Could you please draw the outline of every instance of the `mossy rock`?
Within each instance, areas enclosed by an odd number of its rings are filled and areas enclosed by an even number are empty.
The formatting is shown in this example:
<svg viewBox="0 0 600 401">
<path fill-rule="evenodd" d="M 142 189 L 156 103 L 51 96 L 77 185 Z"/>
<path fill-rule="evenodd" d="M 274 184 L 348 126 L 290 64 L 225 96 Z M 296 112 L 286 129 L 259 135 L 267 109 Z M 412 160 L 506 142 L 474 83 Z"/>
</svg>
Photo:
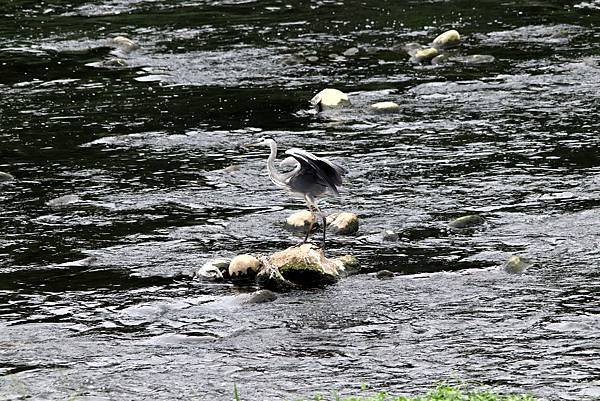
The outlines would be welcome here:
<svg viewBox="0 0 600 401">
<path fill-rule="evenodd" d="M 482 216 L 474 214 L 475 215 L 468 215 L 457 218 L 448 223 L 449 227 L 456 229 L 463 229 L 470 228 L 482 225 L 485 223 L 485 219 Z"/>
<path fill-rule="evenodd" d="M 337 234 L 346 235 L 353 234 L 357 232 L 359 228 L 359 220 L 357 215 L 353 213 L 345 212 L 340 213 L 334 213 L 326 217 L 326 222 L 329 230 Z"/>
<path fill-rule="evenodd" d="M 520 274 L 524 272 L 524 271 L 531 266 L 531 263 L 526 259 L 516 255 L 513 255 L 507 260 L 503 266 L 503 268 L 506 272 L 514 274 Z"/>
<path fill-rule="evenodd" d="M 307 210 L 303 210 L 292 214 L 287 218 L 285 226 L 289 229 L 295 231 L 300 231 L 305 232 L 313 224 L 313 229 L 316 228 L 316 223 L 317 223 L 315 214 Z"/>
<path fill-rule="evenodd" d="M 334 259 L 325 257 L 323 250 L 315 245 L 307 243 L 278 252 L 268 257 L 260 258 L 263 267 L 257 276 L 257 282 L 260 286 L 277 291 L 283 291 L 299 287 L 319 287 L 336 282 L 341 277 L 357 272 L 359 268 L 358 260 L 350 255 Z"/>
</svg>

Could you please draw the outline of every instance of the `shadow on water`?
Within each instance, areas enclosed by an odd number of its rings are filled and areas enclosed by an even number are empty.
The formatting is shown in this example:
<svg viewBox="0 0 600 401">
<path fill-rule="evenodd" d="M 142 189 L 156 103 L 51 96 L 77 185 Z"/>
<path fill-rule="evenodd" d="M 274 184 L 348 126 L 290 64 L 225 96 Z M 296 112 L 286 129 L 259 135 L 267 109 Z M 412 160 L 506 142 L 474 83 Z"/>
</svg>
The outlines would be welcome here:
<svg viewBox="0 0 600 401">
<path fill-rule="evenodd" d="M 512 392 L 528 391 L 550 399 L 576 400 L 598 398 L 598 293 L 600 177 L 597 107 L 598 103 L 600 11 L 594 2 L 378 2 L 151 1 L 56 1 L 50 2 L 11 1 L 0 5 L 2 45 L 0 49 L 0 170 L 16 178 L 0 182 L 0 399 L 226 399 L 236 382 L 244 399 L 271 400 L 301 397 L 334 389 L 358 389 L 363 382 L 393 393 L 419 393 L 434 381 L 455 377 Z M 193 274 L 208 259 L 245 252 L 266 253 L 295 244 L 300 236 L 284 230 L 285 217 L 305 206 L 272 186 L 264 173 L 266 152 L 241 147 L 262 135 L 276 138 L 282 149 L 297 146 L 339 161 L 350 170 L 341 198 L 322 201 L 325 211 L 352 211 L 360 215 L 360 230 L 355 236 L 330 236 L 329 252 L 336 255 L 352 253 L 360 259 L 365 272 L 323 289 L 282 294 L 272 303 L 251 305 L 244 302 L 252 287 L 200 281 Z M 412 66 L 401 48 L 407 42 L 427 43 L 438 34 L 455 27 L 464 38 L 459 53 L 493 55 L 494 63 Z M 307 99 L 326 86 L 349 92 L 353 107 L 317 114 L 309 109 Z M 532 261 L 524 275 L 510 275 L 500 267 L 513 254 Z M 484 216 L 484 225 L 455 230 L 447 223 L 468 213 Z M 380 115 L 367 107 L 378 101 L 397 101 L 400 112 Z M 111 41 L 117 34 L 129 36 L 138 46 L 130 49 Z M 378 280 L 374 273 L 385 268 L 397 273 L 391 280 Z"/>
</svg>

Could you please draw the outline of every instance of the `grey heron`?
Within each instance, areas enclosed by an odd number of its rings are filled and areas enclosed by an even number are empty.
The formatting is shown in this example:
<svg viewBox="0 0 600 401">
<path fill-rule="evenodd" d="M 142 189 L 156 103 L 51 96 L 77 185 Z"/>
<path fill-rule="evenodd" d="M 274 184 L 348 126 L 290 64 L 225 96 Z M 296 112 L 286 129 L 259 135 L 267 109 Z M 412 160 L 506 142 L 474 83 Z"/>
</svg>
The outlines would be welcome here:
<svg viewBox="0 0 600 401">
<path fill-rule="evenodd" d="M 295 160 L 293 171 L 284 173 L 278 172 L 273 165 L 277 155 L 277 144 L 273 138 L 264 138 L 258 142 L 247 146 L 255 146 L 268 145 L 270 149 L 270 154 L 267 160 L 267 167 L 270 180 L 277 186 L 295 194 L 302 195 L 312 213 L 316 211 L 322 219 L 323 227 L 323 249 L 325 248 L 326 228 L 326 217 L 317 204 L 317 198 L 326 194 L 332 194 L 339 197 L 338 186 L 342 185 L 342 179 L 348 171 L 338 164 L 325 158 L 318 157 L 311 153 L 297 148 L 290 148 L 285 153 Z M 306 233 L 303 243 L 307 242 L 314 223 L 312 221 Z M 285 165 L 289 163 L 289 157 L 284 160 Z"/>
</svg>

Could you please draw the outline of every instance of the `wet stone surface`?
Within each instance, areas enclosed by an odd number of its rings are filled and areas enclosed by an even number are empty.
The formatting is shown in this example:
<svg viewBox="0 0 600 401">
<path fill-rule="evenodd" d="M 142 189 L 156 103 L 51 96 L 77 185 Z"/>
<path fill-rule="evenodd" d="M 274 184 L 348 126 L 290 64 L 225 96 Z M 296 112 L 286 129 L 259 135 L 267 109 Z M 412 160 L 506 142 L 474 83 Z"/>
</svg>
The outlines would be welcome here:
<svg viewBox="0 0 600 401">
<path fill-rule="evenodd" d="M 600 157 L 597 110 L 600 103 L 600 15 L 595 1 L 462 2 L 458 1 L 357 3 L 318 1 L 309 4 L 254 1 L 55 1 L 49 2 L 2 1 L 0 32 L 0 173 L 0 193 L 0 399 L 108 399 L 131 400 L 231 399 L 234 382 L 244 400 L 285 400 L 359 389 L 361 383 L 396 394 L 421 393 L 435 382 L 451 378 L 494 386 L 499 392 L 529 392 L 548 399 L 586 400 L 599 393 L 600 314 L 599 295 Z M 266 174 L 264 151 L 247 150 L 243 145 L 269 135 L 284 149 L 298 147 L 341 162 L 349 171 L 339 198 L 323 198 L 318 204 L 327 214 L 347 210 L 360 216 L 360 231 L 348 236 L 327 232 L 327 258 L 350 254 L 360 260 L 361 272 L 322 288 L 260 296 L 254 283 L 207 279 L 199 273 L 228 275 L 229 262 L 239 254 L 272 254 L 299 243 L 302 234 L 285 229 L 285 219 L 306 205 L 273 185 Z M 446 50 L 439 64 L 411 64 L 405 46 L 411 42 L 428 46 L 439 34 L 452 29 L 461 33 L 460 47 Z M 318 112 L 308 101 L 323 88 L 335 88 L 348 95 L 351 104 Z M 483 216 L 486 223 L 463 229 L 450 229 L 449 221 L 467 215 Z M 504 268 L 513 255 L 528 264 L 515 275 Z M 393 101 L 400 110 L 383 113 L 368 106 Z M 392 280 L 378 280 L 375 273 L 386 270 L 394 274 Z"/>
</svg>

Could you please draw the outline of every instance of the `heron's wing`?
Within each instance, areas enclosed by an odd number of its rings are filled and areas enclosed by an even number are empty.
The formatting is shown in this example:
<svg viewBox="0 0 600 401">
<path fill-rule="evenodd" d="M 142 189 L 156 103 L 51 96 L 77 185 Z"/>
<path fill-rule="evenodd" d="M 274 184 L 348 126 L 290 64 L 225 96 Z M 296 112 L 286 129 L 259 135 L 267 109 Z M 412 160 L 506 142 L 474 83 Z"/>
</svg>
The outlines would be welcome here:
<svg viewBox="0 0 600 401">
<path fill-rule="evenodd" d="M 299 170 L 309 170 L 329 187 L 335 195 L 339 195 L 337 187 L 342 184 L 342 177 L 347 174 L 347 170 L 338 164 L 329 160 L 322 158 L 320 158 L 309 152 L 297 148 L 293 148 L 286 151 L 285 153 L 296 159 L 300 163 L 301 169 Z"/>
</svg>

